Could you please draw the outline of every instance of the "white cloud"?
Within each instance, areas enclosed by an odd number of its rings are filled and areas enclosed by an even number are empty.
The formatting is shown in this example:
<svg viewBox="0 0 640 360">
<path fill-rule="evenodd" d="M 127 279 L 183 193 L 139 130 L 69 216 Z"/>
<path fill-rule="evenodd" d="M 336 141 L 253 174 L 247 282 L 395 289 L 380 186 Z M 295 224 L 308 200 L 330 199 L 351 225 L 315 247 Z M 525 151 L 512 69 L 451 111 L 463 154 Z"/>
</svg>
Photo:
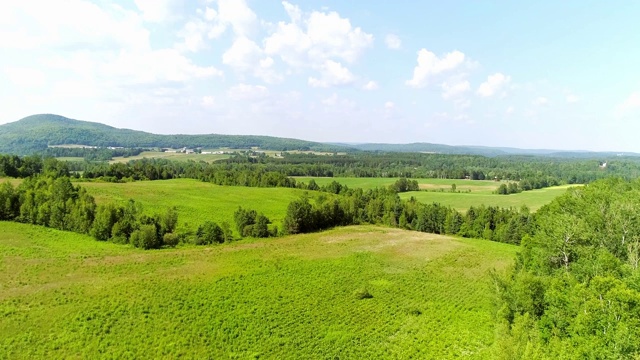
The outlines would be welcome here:
<svg viewBox="0 0 640 360">
<path fill-rule="evenodd" d="M 387 109 L 391 109 L 395 108 L 395 103 L 391 101 L 387 101 L 386 103 L 385 101 L 384 108 Z"/>
<path fill-rule="evenodd" d="M 371 46 L 373 42 L 373 35 L 364 32 L 361 28 L 352 26 L 349 18 L 343 18 L 336 12 L 324 12 L 314 11 L 307 15 L 302 13 L 298 7 L 284 1 L 283 4 L 292 22 L 279 22 L 274 32 L 264 40 L 265 52 L 270 55 L 279 57 L 290 66 L 299 67 L 320 67 L 328 60 L 340 60 L 351 63 L 357 60 L 366 48 Z"/>
<path fill-rule="evenodd" d="M 269 83 L 281 82 L 282 78 L 273 68 L 274 61 L 271 57 L 265 55 L 260 47 L 253 41 L 243 36 L 236 38 L 236 39 L 228 50 L 223 54 L 222 59 L 224 64 L 229 66 L 240 72 L 249 73 Z"/>
<path fill-rule="evenodd" d="M 215 106 L 215 98 L 212 96 L 203 96 L 201 100 L 201 106 L 209 108 Z"/>
<path fill-rule="evenodd" d="M 414 70 L 412 79 L 406 81 L 406 84 L 412 87 L 419 88 L 426 86 L 433 76 L 452 70 L 464 63 L 465 55 L 461 52 L 456 50 L 445 55 L 441 58 L 429 51 L 423 48 L 418 52 L 417 65 Z"/>
<path fill-rule="evenodd" d="M 207 35 L 211 38 L 217 38 L 224 33 L 227 28 L 231 28 L 233 32 L 236 36 L 244 36 L 249 37 L 254 34 L 257 28 L 257 17 L 251 8 L 248 7 L 245 0 L 217 0 L 218 10 L 207 7 L 203 17 L 212 24 Z"/>
<path fill-rule="evenodd" d="M 541 97 L 538 97 L 532 101 L 532 104 L 538 106 L 546 105 L 550 102 L 549 101 L 546 97 L 539 96 Z"/>
<path fill-rule="evenodd" d="M 580 101 L 580 98 L 577 96 L 573 94 L 570 93 L 566 95 L 566 102 L 569 103 L 576 103 Z"/>
<path fill-rule="evenodd" d="M 620 104 L 616 107 L 615 112 L 617 116 L 621 116 L 640 109 L 640 91 L 631 94 Z"/>
<path fill-rule="evenodd" d="M 119 77 L 125 82 L 135 84 L 144 84 L 169 81 L 172 82 L 184 82 L 202 78 L 206 78 L 216 76 L 222 76 L 222 72 L 214 67 L 210 66 L 202 67 L 197 65 L 174 49 L 161 49 L 147 52 L 134 52 L 122 51 L 114 60 L 102 65 L 103 75 L 110 78 L 115 77 Z"/>
<path fill-rule="evenodd" d="M 179 1 L 173 0 L 133 0 L 137 7 L 141 12 L 144 20 L 150 22 L 165 22 L 174 18 L 181 5 Z"/>
<path fill-rule="evenodd" d="M 388 34 L 385 38 L 385 43 L 388 48 L 396 50 L 396 49 L 400 49 L 402 45 L 402 41 L 401 40 L 397 35 L 393 34 Z"/>
<path fill-rule="evenodd" d="M 509 106 L 505 111 L 506 114 L 509 115 L 513 114 L 515 110 L 516 109 L 512 106 Z"/>
<path fill-rule="evenodd" d="M 477 94 L 483 97 L 490 97 L 498 92 L 508 84 L 511 80 L 511 76 L 506 76 L 501 73 L 496 73 L 488 76 L 487 81 L 481 84 L 477 90 Z"/>
<path fill-rule="evenodd" d="M 348 69 L 337 62 L 331 60 L 327 60 L 321 69 L 321 78 L 309 77 L 308 84 L 312 87 L 321 87 L 326 88 L 326 87 L 346 85 L 351 84 L 355 79 L 354 75 Z"/>
<path fill-rule="evenodd" d="M 378 84 L 374 81 L 368 81 L 363 87 L 364 90 L 369 90 L 369 91 L 373 90 L 377 90 L 379 88 Z"/>
<path fill-rule="evenodd" d="M 102 6 L 83 0 L 66 0 L 63 5 L 53 1 L 43 1 L 36 4 L 26 1 L 2 3 L 3 7 L 0 11 L 8 13 L 20 20 L 20 26 L 0 25 L 0 48 L 35 49 L 40 50 L 49 49 L 61 50 L 86 49 L 96 49 L 101 50 L 122 47 L 148 49 L 149 45 L 149 31 L 143 27 L 141 17 L 136 12 L 125 10 L 118 6 Z"/>
<path fill-rule="evenodd" d="M 448 99 L 458 97 L 471 89 L 471 86 L 469 82 L 470 81 L 458 79 L 453 78 L 446 81 L 441 84 L 442 90 L 443 90 L 442 95 L 443 99 Z"/>
</svg>

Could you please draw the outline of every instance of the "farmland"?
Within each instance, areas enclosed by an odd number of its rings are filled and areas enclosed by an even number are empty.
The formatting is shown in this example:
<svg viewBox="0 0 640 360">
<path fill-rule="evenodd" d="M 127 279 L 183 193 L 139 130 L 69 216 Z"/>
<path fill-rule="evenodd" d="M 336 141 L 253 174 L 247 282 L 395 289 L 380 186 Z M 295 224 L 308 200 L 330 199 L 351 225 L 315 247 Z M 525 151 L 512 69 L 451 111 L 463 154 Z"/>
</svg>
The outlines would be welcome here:
<svg viewBox="0 0 640 360">
<path fill-rule="evenodd" d="M 485 180 L 444 179 L 415 179 L 419 182 L 420 189 L 429 190 L 450 190 L 452 184 L 456 184 L 457 190 L 477 192 L 490 193 L 498 188 L 500 182 Z M 312 178 L 319 186 L 323 186 L 335 181 L 350 188 L 361 188 L 366 189 L 389 186 L 399 179 L 395 178 L 381 178 L 351 177 L 293 177 L 299 182 L 308 184 Z"/>
<path fill-rule="evenodd" d="M 178 227 L 189 228 L 196 227 L 208 220 L 220 223 L 226 221 L 232 224 L 234 211 L 240 206 L 264 213 L 276 227 L 280 225 L 290 202 L 306 193 L 312 196 L 331 196 L 325 193 L 308 192 L 303 190 L 284 188 L 256 188 L 229 186 L 221 186 L 190 179 L 176 179 L 161 181 L 146 181 L 122 183 L 85 182 L 78 184 L 86 188 L 90 194 L 94 196 L 98 204 L 113 201 L 123 203 L 131 199 L 142 204 L 144 212 L 151 214 L 164 211 L 169 207 L 176 207 L 179 214 L 179 220 Z"/>
<path fill-rule="evenodd" d="M 493 193 L 502 182 L 483 180 L 445 179 L 416 179 L 422 191 L 401 193 L 400 198 L 407 199 L 413 197 L 420 202 L 429 203 L 434 202 L 449 206 L 460 211 L 466 211 L 469 207 L 482 205 L 504 207 L 514 207 L 518 208 L 524 205 L 535 211 L 566 191 L 569 185 L 557 186 L 522 192 L 517 194 L 499 195 Z M 296 181 L 307 183 L 312 179 L 320 186 L 326 185 L 334 181 L 352 188 L 371 188 L 388 186 L 394 183 L 397 179 L 393 178 L 359 178 L 295 177 Z M 456 184 L 456 192 L 450 192 L 452 184 Z"/>
<path fill-rule="evenodd" d="M 431 192 L 419 191 L 421 192 L 408 192 L 400 194 L 401 199 L 408 199 L 412 197 L 421 202 L 427 203 L 431 203 L 435 202 L 450 206 L 455 209 L 463 212 L 472 206 L 476 207 L 481 205 L 503 207 L 507 208 L 512 207 L 518 208 L 525 205 L 530 209 L 534 211 L 538 209 L 566 191 L 570 187 L 576 185 L 564 185 L 528 191 L 515 194 L 505 195 L 500 195 L 489 193 L 477 193 L 473 192 L 469 193 Z"/>
<path fill-rule="evenodd" d="M 510 264 L 517 247 L 485 241 L 454 238 L 371 226 L 346 227 L 324 232 L 262 240 L 245 240 L 227 245 L 146 251 L 94 240 L 86 236 L 17 223 L 0 222 L 0 344 L 0 354 L 9 358 L 144 358 L 148 357 L 227 358 L 452 358 L 456 357 L 495 358 L 493 344 L 495 334 L 493 296 L 486 272 L 493 268 L 503 269 Z M 372 297 L 361 299 L 357 295 L 365 288 Z"/>
<path fill-rule="evenodd" d="M 137 160 L 146 158 L 149 159 L 164 159 L 184 161 L 192 160 L 197 161 L 213 162 L 218 160 L 225 159 L 229 158 L 230 155 L 226 154 L 188 154 L 171 152 L 151 151 L 145 151 L 136 156 L 124 157 L 116 157 L 109 163 L 118 163 L 127 162 L 133 160 Z"/>
</svg>

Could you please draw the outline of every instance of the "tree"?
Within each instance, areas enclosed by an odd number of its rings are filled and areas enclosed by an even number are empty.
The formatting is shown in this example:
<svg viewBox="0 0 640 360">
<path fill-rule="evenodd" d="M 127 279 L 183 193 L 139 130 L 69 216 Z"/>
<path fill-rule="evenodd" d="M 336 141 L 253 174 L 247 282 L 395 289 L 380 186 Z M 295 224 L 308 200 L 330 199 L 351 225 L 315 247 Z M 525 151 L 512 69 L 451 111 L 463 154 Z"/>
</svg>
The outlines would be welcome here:
<svg viewBox="0 0 640 360">
<path fill-rule="evenodd" d="M 307 197 L 292 201 L 288 206 L 286 215 L 283 222 L 283 231 L 287 234 L 293 234 L 309 232 L 315 230 L 312 214 L 312 206 L 309 202 Z"/>
<path fill-rule="evenodd" d="M 252 236 L 249 234 L 245 234 L 245 228 L 252 225 L 256 223 L 257 212 L 254 210 L 250 210 L 239 207 L 234 213 L 234 220 L 236 224 L 236 228 L 238 232 L 241 236 Z"/>
<path fill-rule="evenodd" d="M 146 249 L 158 248 L 162 245 L 162 241 L 157 237 L 156 229 L 155 225 L 147 224 L 145 225 L 141 225 L 139 229 L 134 231 L 131 235 L 131 243 L 136 247 Z"/>
<path fill-rule="evenodd" d="M 208 245 L 216 243 L 224 243 L 224 234 L 222 229 L 219 225 L 211 221 L 207 221 L 199 226 L 196 232 L 196 236 L 195 241 L 196 245 Z"/>
</svg>

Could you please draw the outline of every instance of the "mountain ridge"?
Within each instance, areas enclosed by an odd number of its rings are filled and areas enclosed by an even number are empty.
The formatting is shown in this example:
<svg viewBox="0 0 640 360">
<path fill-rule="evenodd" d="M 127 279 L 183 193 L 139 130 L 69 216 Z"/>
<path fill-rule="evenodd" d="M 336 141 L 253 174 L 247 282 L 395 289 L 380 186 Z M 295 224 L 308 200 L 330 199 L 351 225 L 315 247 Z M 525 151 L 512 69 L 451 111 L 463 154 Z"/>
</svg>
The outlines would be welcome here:
<svg viewBox="0 0 640 360">
<path fill-rule="evenodd" d="M 331 152 L 369 151 L 374 152 L 417 152 L 447 154 L 492 156 L 539 156 L 583 158 L 607 158 L 615 156 L 640 156 L 636 153 L 607 151 L 603 152 L 576 150 L 524 149 L 509 147 L 497 147 L 470 145 L 452 145 L 417 142 L 405 144 L 373 143 L 364 143 L 316 142 L 298 139 L 259 135 L 181 134 L 162 135 L 142 131 L 116 127 L 96 122 L 77 120 L 54 114 L 36 114 L 0 126 L 0 153 L 11 153 L 21 155 L 26 155 L 40 152 L 53 145 L 73 144 L 104 147 L 108 146 L 164 148 L 200 147 L 205 148 L 248 148 L 257 147 L 264 150 L 289 151 L 294 150 L 305 150 Z"/>
</svg>

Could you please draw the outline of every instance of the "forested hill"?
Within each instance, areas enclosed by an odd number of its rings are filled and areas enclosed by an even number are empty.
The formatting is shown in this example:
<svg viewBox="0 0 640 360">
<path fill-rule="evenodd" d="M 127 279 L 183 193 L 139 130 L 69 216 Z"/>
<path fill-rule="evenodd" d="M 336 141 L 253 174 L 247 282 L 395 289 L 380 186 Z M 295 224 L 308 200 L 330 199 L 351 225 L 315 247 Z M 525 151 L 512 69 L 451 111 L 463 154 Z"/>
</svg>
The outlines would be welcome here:
<svg viewBox="0 0 640 360">
<path fill-rule="evenodd" d="M 469 145 L 465 146 L 456 146 L 440 144 L 426 143 L 395 144 L 377 143 L 351 144 L 342 144 L 338 143 L 335 145 L 341 145 L 348 146 L 355 149 L 365 151 L 390 152 L 432 153 L 447 154 L 471 155 L 494 156 L 525 155 L 543 156 L 569 158 L 605 158 L 614 157 L 619 155 L 628 156 L 640 156 L 638 153 L 599 152 L 585 151 L 568 151 L 544 149 L 526 149 L 503 147 L 473 146 Z"/>
<path fill-rule="evenodd" d="M 0 125 L 0 153 L 9 153 L 24 155 L 41 151 L 51 145 L 74 144 L 105 147 L 109 146 L 130 148 L 137 147 L 168 147 L 175 148 L 190 147 L 217 148 L 221 147 L 238 148 L 246 148 L 257 147 L 261 149 L 282 151 L 290 150 L 337 151 L 346 151 L 347 147 L 293 139 L 264 136 L 207 134 L 203 135 L 159 135 L 145 132 L 126 129 L 120 129 L 98 123 L 76 120 L 57 115 L 46 114 L 28 116 L 16 122 Z"/>
</svg>

